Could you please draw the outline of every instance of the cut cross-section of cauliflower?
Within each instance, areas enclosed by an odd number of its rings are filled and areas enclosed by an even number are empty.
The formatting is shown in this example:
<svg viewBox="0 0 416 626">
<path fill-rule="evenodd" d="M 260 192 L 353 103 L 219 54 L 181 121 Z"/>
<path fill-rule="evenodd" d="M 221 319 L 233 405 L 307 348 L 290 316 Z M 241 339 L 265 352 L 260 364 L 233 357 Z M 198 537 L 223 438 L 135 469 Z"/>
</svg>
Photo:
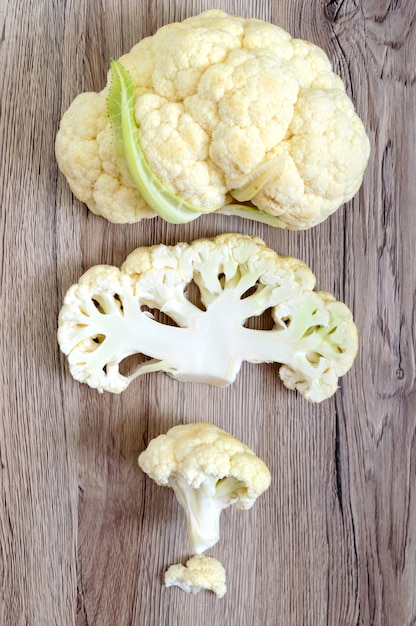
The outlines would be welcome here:
<svg viewBox="0 0 416 626">
<path fill-rule="evenodd" d="M 346 373 L 352 365 L 358 346 L 357 331 L 349 308 L 326 292 L 313 291 L 316 279 L 308 266 L 296 258 L 278 255 L 259 238 L 227 232 L 211 239 L 199 239 L 190 244 L 162 245 L 138 248 L 130 254 L 121 268 L 103 265 L 91 267 L 67 292 L 59 317 L 58 340 L 62 351 L 66 354 L 73 377 L 101 391 L 122 392 L 136 376 L 153 371 L 164 371 L 178 380 L 198 382 L 221 386 L 234 382 L 243 362 L 281 364 L 280 377 L 287 388 L 296 389 L 309 400 L 318 402 L 329 397 L 336 391 L 339 377 Z M 121 362 L 135 353 L 147 357 L 131 375 L 120 373 Z M 259 317 L 270 310 L 273 327 L 266 330 L 250 327 L 248 320 Z M 190 294 L 197 287 L 199 298 L 190 298 Z M 167 316 L 169 324 L 160 315 Z"/>
</svg>

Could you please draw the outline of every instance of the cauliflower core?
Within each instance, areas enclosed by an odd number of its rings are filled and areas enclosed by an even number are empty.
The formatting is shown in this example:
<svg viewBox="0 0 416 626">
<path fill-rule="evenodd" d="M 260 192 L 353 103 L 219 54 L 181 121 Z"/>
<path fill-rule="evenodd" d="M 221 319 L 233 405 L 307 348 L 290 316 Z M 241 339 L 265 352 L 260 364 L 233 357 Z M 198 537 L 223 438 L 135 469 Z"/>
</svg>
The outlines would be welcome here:
<svg viewBox="0 0 416 626">
<path fill-rule="evenodd" d="M 357 332 L 350 310 L 327 292 L 314 292 L 315 277 L 309 268 L 299 259 L 280 255 L 268 248 L 260 238 L 231 233 L 226 233 L 211 239 L 199 239 L 190 244 L 180 243 L 174 246 L 160 245 L 138 248 L 129 255 L 121 268 L 103 265 L 91 267 L 67 293 L 59 315 L 58 341 L 63 352 L 67 355 L 71 373 L 75 379 L 101 391 L 122 392 L 136 376 L 153 371 L 164 371 L 178 380 L 223 386 L 234 382 L 244 360 L 253 363 L 281 363 L 279 375 L 286 387 L 297 390 L 309 400 L 319 402 L 336 392 L 339 377 L 346 373 L 352 365 L 358 346 Z M 248 320 L 260 316 L 266 311 L 270 312 L 273 327 L 267 331 L 249 327 Z M 146 357 L 129 376 L 119 370 L 123 360 L 135 353 Z"/>
<path fill-rule="evenodd" d="M 169 190 L 197 207 L 231 213 L 226 207 L 232 200 L 231 193 L 245 187 L 257 170 L 273 159 L 278 166 L 249 201 L 253 211 L 244 215 L 255 219 L 263 213 L 280 218 L 283 225 L 291 229 L 305 229 L 321 222 L 358 191 L 369 155 L 369 141 L 341 79 L 333 73 L 330 62 L 322 49 L 309 42 L 292 38 L 283 29 L 259 20 L 231 16 L 219 10 L 209 10 L 197 16 L 162 27 L 154 36 L 145 38 L 118 60 L 130 75 L 134 88 L 134 112 L 141 148 L 152 171 Z M 106 106 L 110 78 L 101 93 L 85 93 L 78 96 L 64 115 L 56 139 L 56 158 L 75 195 L 95 213 L 113 222 L 133 222 L 156 215 L 142 198 L 132 179 L 115 159 L 112 130 Z"/>
</svg>

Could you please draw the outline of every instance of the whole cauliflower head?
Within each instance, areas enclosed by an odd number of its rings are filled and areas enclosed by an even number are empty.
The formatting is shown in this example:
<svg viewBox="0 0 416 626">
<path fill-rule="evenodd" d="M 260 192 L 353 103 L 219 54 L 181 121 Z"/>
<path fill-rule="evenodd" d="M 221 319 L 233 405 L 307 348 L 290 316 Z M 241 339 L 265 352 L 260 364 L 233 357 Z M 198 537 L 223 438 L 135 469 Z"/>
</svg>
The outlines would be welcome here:
<svg viewBox="0 0 416 626">
<path fill-rule="evenodd" d="M 134 86 L 134 114 L 144 155 L 153 172 L 169 190 L 197 207 L 219 210 L 232 201 L 232 194 L 246 186 L 264 164 L 274 160 L 276 165 L 272 173 L 249 200 L 254 212 L 246 213 L 249 218 L 261 212 L 278 218 L 289 229 L 305 229 L 321 222 L 358 191 L 369 155 L 369 140 L 341 79 L 332 71 L 330 62 L 323 50 L 309 42 L 293 38 L 283 29 L 260 20 L 231 16 L 220 10 L 210 10 L 181 22 L 167 25 L 141 41 L 119 60 L 130 76 Z M 111 75 L 106 86 L 100 93 L 85 93 L 78 96 L 63 116 L 56 140 L 56 158 L 75 195 L 94 212 L 113 222 L 133 222 L 156 215 L 146 204 L 129 175 L 118 165 L 114 155 L 112 133 L 106 103 Z"/>
</svg>

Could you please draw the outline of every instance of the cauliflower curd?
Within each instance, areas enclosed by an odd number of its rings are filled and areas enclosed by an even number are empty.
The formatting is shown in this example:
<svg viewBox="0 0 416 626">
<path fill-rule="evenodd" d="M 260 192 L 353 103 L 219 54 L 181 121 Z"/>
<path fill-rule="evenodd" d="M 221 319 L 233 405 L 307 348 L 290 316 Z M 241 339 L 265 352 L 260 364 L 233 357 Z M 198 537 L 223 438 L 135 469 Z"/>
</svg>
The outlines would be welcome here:
<svg viewBox="0 0 416 626">
<path fill-rule="evenodd" d="M 216 558 L 202 555 L 198 556 L 194 556 L 187 561 L 185 566 L 181 563 L 172 565 L 165 573 L 164 578 L 164 582 L 166 587 L 176 586 L 188 593 L 197 594 L 202 590 L 206 590 L 214 592 L 218 598 L 222 598 L 226 592 L 226 575 L 224 567 Z"/>
<path fill-rule="evenodd" d="M 330 62 L 322 49 L 309 42 L 293 38 L 283 29 L 259 20 L 231 16 L 220 10 L 210 10 L 182 22 L 167 25 L 141 41 L 118 60 L 131 78 L 134 89 L 134 113 L 141 149 L 153 173 L 171 192 L 205 212 L 217 211 L 265 221 L 261 216 L 276 218 L 276 225 L 296 230 L 309 228 L 321 222 L 358 191 L 369 155 L 369 140 L 340 79 L 332 70 Z M 115 223 L 133 222 L 156 215 L 142 197 L 132 178 L 115 157 L 113 131 L 107 108 L 107 100 L 111 79 L 110 73 L 107 85 L 100 93 L 83 93 L 76 98 L 62 118 L 56 141 L 56 155 L 59 167 L 65 175 L 74 194 L 94 212 Z M 276 165 L 247 198 L 241 192 L 271 160 Z M 236 210 L 233 197 L 247 203 L 247 210 Z"/>
</svg>

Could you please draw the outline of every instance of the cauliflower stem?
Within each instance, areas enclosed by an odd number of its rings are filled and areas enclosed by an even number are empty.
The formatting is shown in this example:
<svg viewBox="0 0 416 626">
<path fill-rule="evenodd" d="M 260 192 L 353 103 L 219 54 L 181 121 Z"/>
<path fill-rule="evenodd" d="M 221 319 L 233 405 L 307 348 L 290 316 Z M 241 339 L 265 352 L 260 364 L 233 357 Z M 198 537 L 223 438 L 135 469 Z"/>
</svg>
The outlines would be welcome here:
<svg viewBox="0 0 416 626">
<path fill-rule="evenodd" d="M 231 477 L 219 479 L 215 476 L 208 476 L 199 488 L 193 488 L 179 475 L 172 475 L 169 481 L 169 485 L 174 491 L 178 501 L 185 510 L 191 545 L 194 554 L 199 555 L 216 544 L 220 537 L 220 518 L 222 510 L 227 507 L 238 499 L 238 492 L 245 489 L 244 483 Z"/>
</svg>

